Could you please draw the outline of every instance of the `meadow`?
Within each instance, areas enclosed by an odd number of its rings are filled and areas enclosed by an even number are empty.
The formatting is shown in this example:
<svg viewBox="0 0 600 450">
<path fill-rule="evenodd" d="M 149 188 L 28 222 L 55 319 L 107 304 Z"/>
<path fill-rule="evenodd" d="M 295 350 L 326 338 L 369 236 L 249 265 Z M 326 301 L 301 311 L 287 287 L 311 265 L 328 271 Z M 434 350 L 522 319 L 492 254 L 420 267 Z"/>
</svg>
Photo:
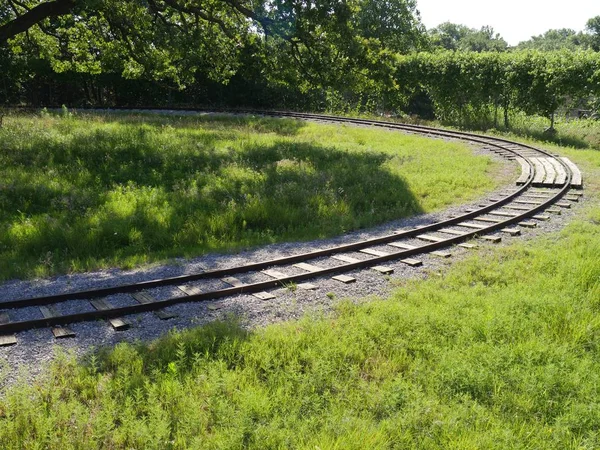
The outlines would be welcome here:
<svg viewBox="0 0 600 450">
<path fill-rule="evenodd" d="M 377 299 L 358 305 L 342 300 L 333 314 L 273 325 L 255 330 L 244 330 L 235 319 L 168 335 L 152 343 L 126 344 L 93 353 L 81 362 L 66 354 L 58 359 L 46 374 L 33 383 L 13 386 L 0 393 L 0 447 L 7 449 L 49 448 L 240 449 L 594 449 L 600 446 L 600 160 L 598 151 L 555 148 L 575 160 L 587 175 L 586 205 L 566 228 L 529 241 L 481 250 L 428 279 L 400 282 L 388 299 Z"/>
<path fill-rule="evenodd" d="M 6 116 L 0 134 L 0 279 L 39 277 L 115 266 L 126 268 L 176 257 L 192 257 L 208 252 L 227 252 L 267 243 L 328 237 L 464 202 L 506 183 L 505 175 L 498 175 L 498 165 L 485 156 L 476 156 L 465 145 L 363 128 L 312 124 L 301 121 L 231 116 L 172 117 L 143 115 L 81 115 L 66 110 L 56 114 Z"/>
</svg>

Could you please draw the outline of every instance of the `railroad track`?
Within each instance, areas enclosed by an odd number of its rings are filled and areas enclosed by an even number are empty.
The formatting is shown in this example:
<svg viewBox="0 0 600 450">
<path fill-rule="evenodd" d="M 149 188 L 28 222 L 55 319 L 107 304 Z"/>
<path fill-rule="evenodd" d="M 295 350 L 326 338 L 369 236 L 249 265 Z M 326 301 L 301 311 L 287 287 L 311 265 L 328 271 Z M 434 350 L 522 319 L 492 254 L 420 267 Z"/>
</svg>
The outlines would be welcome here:
<svg viewBox="0 0 600 450">
<path fill-rule="evenodd" d="M 476 208 L 456 217 L 436 223 L 387 235 L 328 248 L 239 266 L 119 286 L 30 298 L 17 298 L 0 303 L 0 347 L 17 344 L 17 333 L 36 328 L 50 328 L 57 339 L 74 336 L 68 325 L 72 323 L 104 319 L 117 331 L 130 327 L 126 316 L 153 311 L 161 321 L 173 318 L 167 307 L 186 302 L 201 302 L 242 294 L 251 294 L 263 300 L 271 300 L 275 298 L 270 289 L 293 285 L 300 289 L 317 289 L 316 285 L 309 282 L 322 277 L 330 276 L 342 283 L 350 283 L 357 280 L 345 274 L 355 270 L 369 268 L 384 274 L 393 272 L 386 262 L 397 261 L 412 266 L 422 265 L 417 255 L 432 254 L 441 257 L 451 257 L 449 250 L 456 245 L 468 248 L 476 248 L 477 238 L 498 243 L 504 234 L 518 236 L 523 228 L 533 228 L 578 200 L 582 194 L 582 174 L 571 161 L 537 148 L 507 140 L 480 135 L 421 126 L 311 114 L 280 112 L 236 111 L 238 112 L 332 123 L 343 123 L 384 128 L 433 137 L 459 140 L 480 144 L 486 149 L 520 165 L 521 173 L 513 188 L 503 195 L 488 199 Z M 176 288 L 180 295 L 158 300 L 151 290 L 166 286 Z M 112 306 L 107 297 L 116 294 L 130 294 L 130 303 L 126 306 Z M 62 303 L 76 300 L 79 305 L 77 312 L 61 311 Z M 25 320 L 20 312 L 39 307 L 38 318 Z M 239 278 L 250 273 L 261 281 L 246 283 Z M 328 263 L 322 264 L 324 257 Z"/>
</svg>

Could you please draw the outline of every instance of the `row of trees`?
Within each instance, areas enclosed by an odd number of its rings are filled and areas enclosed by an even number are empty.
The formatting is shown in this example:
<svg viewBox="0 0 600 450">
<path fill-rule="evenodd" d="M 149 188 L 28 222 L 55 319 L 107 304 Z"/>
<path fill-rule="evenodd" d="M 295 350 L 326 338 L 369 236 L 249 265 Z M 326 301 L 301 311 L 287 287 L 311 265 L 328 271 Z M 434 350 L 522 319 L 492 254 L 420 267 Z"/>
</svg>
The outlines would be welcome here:
<svg viewBox="0 0 600 450">
<path fill-rule="evenodd" d="M 424 92 L 431 100 L 437 117 L 448 122 L 498 126 L 500 115 L 508 128 L 509 112 L 515 110 L 546 117 L 550 120 L 550 128 L 554 123 L 554 114 L 561 108 L 582 106 L 600 100 L 600 53 L 589 51 L 563 51 L 555 52 L 522 51 L 506 53 L 489 52 L 483 53 L 461 52 L 419 53 L 398 57 L 396 80 L 404 88 L 403 99 L 413 98 L 420 92 Z M 596 103 L 592 108 L 600 106 Z"/>
<path fill-rule="evenodd" d="M 429 30 L 429 49 L 434 51 L 440 49 L 459 51 L 473 51 L 478 52 L 495 51 L 499 52 L 519 50 L 531 50 L 548 51 L 569 50 L 573 51 L 580 50 L 587 50 L 600 51 L 600 16 L 588 19 L 584 31 L 577 32 L 571 29 L 552 29 L 539 36 L 534 36 L 529 40 L 521 42 L 515 47 L 510 47 L 504 39 L 489 26 L 485 26 L 479 29 L 473 29 L 463 25 L 446 22 L 433 29 Z"/>
</svg>

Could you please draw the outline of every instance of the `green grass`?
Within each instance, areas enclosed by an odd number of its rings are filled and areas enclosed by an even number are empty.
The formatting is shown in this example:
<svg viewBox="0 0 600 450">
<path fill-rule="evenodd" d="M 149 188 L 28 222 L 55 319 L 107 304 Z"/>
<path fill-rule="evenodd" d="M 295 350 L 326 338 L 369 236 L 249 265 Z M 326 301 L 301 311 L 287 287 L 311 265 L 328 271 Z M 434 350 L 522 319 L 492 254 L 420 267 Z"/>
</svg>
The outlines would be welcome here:
<svg viewBox="0 0 600 450">
<path fill-rule="evenodd" d="M 546 131 L 549 126 L 549 122 L 547 118 L 527 116 L 523 114 L 515 114 L 512 118 L 509 130 L 502 130 L 520 138 L 528 138 L 549 143 L 583 149 L 589 148 L 600 150 L 600 121 L 591 119 L 568 119 L 561 117 L 557 118 L 555 124 L 556 133 L 549 135 Z"/>
<path fill-rule="evenodd" d="M 489 133 L 502 133 L 518 138 L 533 139 L 541 142 L 583 149 L 589 148 L 593 149 L 600 150 L 600 120 L 588 119 L 575 119 L 565 118 L 560 116 L 556 118 L 554 135 L 546 132 L 550 124 L 549 119 L 538 116 L 528 116 L 522 113 L 512 113 L 510 121 L 510 126 L 508 129 L 501 127 L 497 130 L 487 128 L 483 128 Z M 467 129 L 482 129 L 480 125 L 476 124 L 467 124 L 463 126 Z"/>
<path fill-rule="evenodd" d="M 45 448 L 280 449 L 597 449 L 600 443 L 600 152 L 562 149 L 583 168 L 587 176 L 586 196 L 592 198 L 589 204 L 565 230 L 528 242 L 479 252 L 428 280 L 404 283 L 388 300 L 376 300 L 357 306 L 343 301 L 332 316 L 310 317 L 249 332 L 239 327 L 234 320 L 173 334 L 151 344 L 121 345 L 92 355 L 82 364 L 69 357 L 60 358 L 46 376 L 32 384 L 9 388 L 0 398 L 0 447 L 8 449 Z"/>
<path fill-rule="evenodd" d="M 194 256 L 210 251 L 228 251 L 266 243 L 327 237 L 473 199 L 507 181 L 494 174 L 498 166 L 488 158 L 475 156 L 463 145 L 402 135 L 398 133 L 342 126 L 325 126 L 290 120 L 204 116 L 200 118 L 117 115 L 44 115 L 40 116 L 8 116 L 0 133 L 0 278 L 43 276 L 113 266 L 129 267 L 177 256 Z"/>
</svg>

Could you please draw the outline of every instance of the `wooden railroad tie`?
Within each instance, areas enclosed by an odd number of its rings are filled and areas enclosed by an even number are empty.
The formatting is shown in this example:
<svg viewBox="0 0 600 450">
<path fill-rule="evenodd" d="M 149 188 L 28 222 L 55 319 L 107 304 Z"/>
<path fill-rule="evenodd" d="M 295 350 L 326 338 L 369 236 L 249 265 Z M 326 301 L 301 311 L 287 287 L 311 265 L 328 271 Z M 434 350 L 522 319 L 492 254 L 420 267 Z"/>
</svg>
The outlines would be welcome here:
<svg viewBox="0 0 600 450">
<path fill-rule="evenodd" d="M 388 256 L 390 254 L 389 253 L 382 251 L 378 251 L 380 250 L 365 248 L 367 249 L 363 249 L 359 250 L 362 254 L 363 253 L 378 257 Z"/>
<path fill-rule="evenodd" d="M 422 266 L 422 261 L 416 259 L 408 258 L 406 259 L 402 259 L 401 262 L 408 265 L 412 267 L 417 267 Z"/>
<path fill-rule="evenodd" d="M 141 291 L 132 294 L 132 297 L 141 304 L 148 304 L 155 303 L 157 300 L 153 297 L 146 291 Z M 177 317 L 177 315 L 173 313 L 168 312 L 163 309 L 159 309 L 153 313 L 161 320 L 168 320 Z M 178 289 L 182 290 L 181 288 Z"/>
<path fill-rule="evenodd" d="M 9 334 L 7 335 L 0 335 L 0 347 L 16 345 L 17 343 L 16 334 Z M 8 313 L 0 313 L 0 325 L 5 325 L 11 322 Z"/>
<path fill-rule="evenodd" d="M 521 226 L 527 228 L 535 228 L 537 227 L 537 223 L 536 222 L 528 221 L 521 221 L 523 222 L 519 222 L 519 226 Z"/>
<path fill-rule="evenodd" d="M 318 272 L 322 270 L 322 268 L 311 264 L 305 263 L 298 263 L 293 266 L 308 272 Z"/>
<path fill-rule="evenodd" d="M 426 234 L 422 235 L 418 235 L 417 238 L 423 240 L 431 242 L 438 243 L 445 241 L 446 239 L 440 237 L 429 235 L 424 235 Z"/>
<path fill-rule="evenodd" d="M 130 325 L 125 319 L 118 317 L 113 318 L 108 318 L 107 320 L 116 331 L 120 331 L 128 329 Z M 106 311 L 114 308 L 113 307 L 112 304 L 108 301 L 104 299 L 97 299 L 89 301 L 95 309 L 99 311 Z"/>
<path fill-rule="evenodd" d="M 224 283 L 228 284 L 233 287 L 241 287 L 245 286 L 245 283 L 238 279 L 234 277 L 226 277 L 221 279 Z M 275 295 L 264 291 L 259 292 L 251 293 L 251 295 L 259 299 L 264 300 L 268 300 L 276 298 Z"/>
<path fill-rule="evenodd" d="M 67 327 L 60 326 L 52 327 L 52 333 L 56 339 L 63 338 L 75 337 L 75 333 Z M 39 308 L 44 318 L 48 319 L 60 316 L 60 314 L 57 309 L 55 305 L 48 305 L 46 306 L 40 306 Z"/>
<path fill-rule="evenodd" d="M 337 276 L 333 276 L 332 279 L 343 283 L 346 284 L 348 284 L 356 282 L 356 278 L 350 276 L 344 275 L 335 275 Z"/>
<path fill-rule="evenodd" d="M 480 239 L 486 240 L 493 243 L 500 243 L 502 239 L 500 236 L 494 235 L 482 235 L 484 236 L 480 236 L 479 235 Z"/>
<path fill-rule="evenodd" d="M 517 228 L 505 228 L 501 230 L 503 232 L 511 235 L 512 236 L 517 236 L 521 235 L 521 231 Z"/>
</svg>

